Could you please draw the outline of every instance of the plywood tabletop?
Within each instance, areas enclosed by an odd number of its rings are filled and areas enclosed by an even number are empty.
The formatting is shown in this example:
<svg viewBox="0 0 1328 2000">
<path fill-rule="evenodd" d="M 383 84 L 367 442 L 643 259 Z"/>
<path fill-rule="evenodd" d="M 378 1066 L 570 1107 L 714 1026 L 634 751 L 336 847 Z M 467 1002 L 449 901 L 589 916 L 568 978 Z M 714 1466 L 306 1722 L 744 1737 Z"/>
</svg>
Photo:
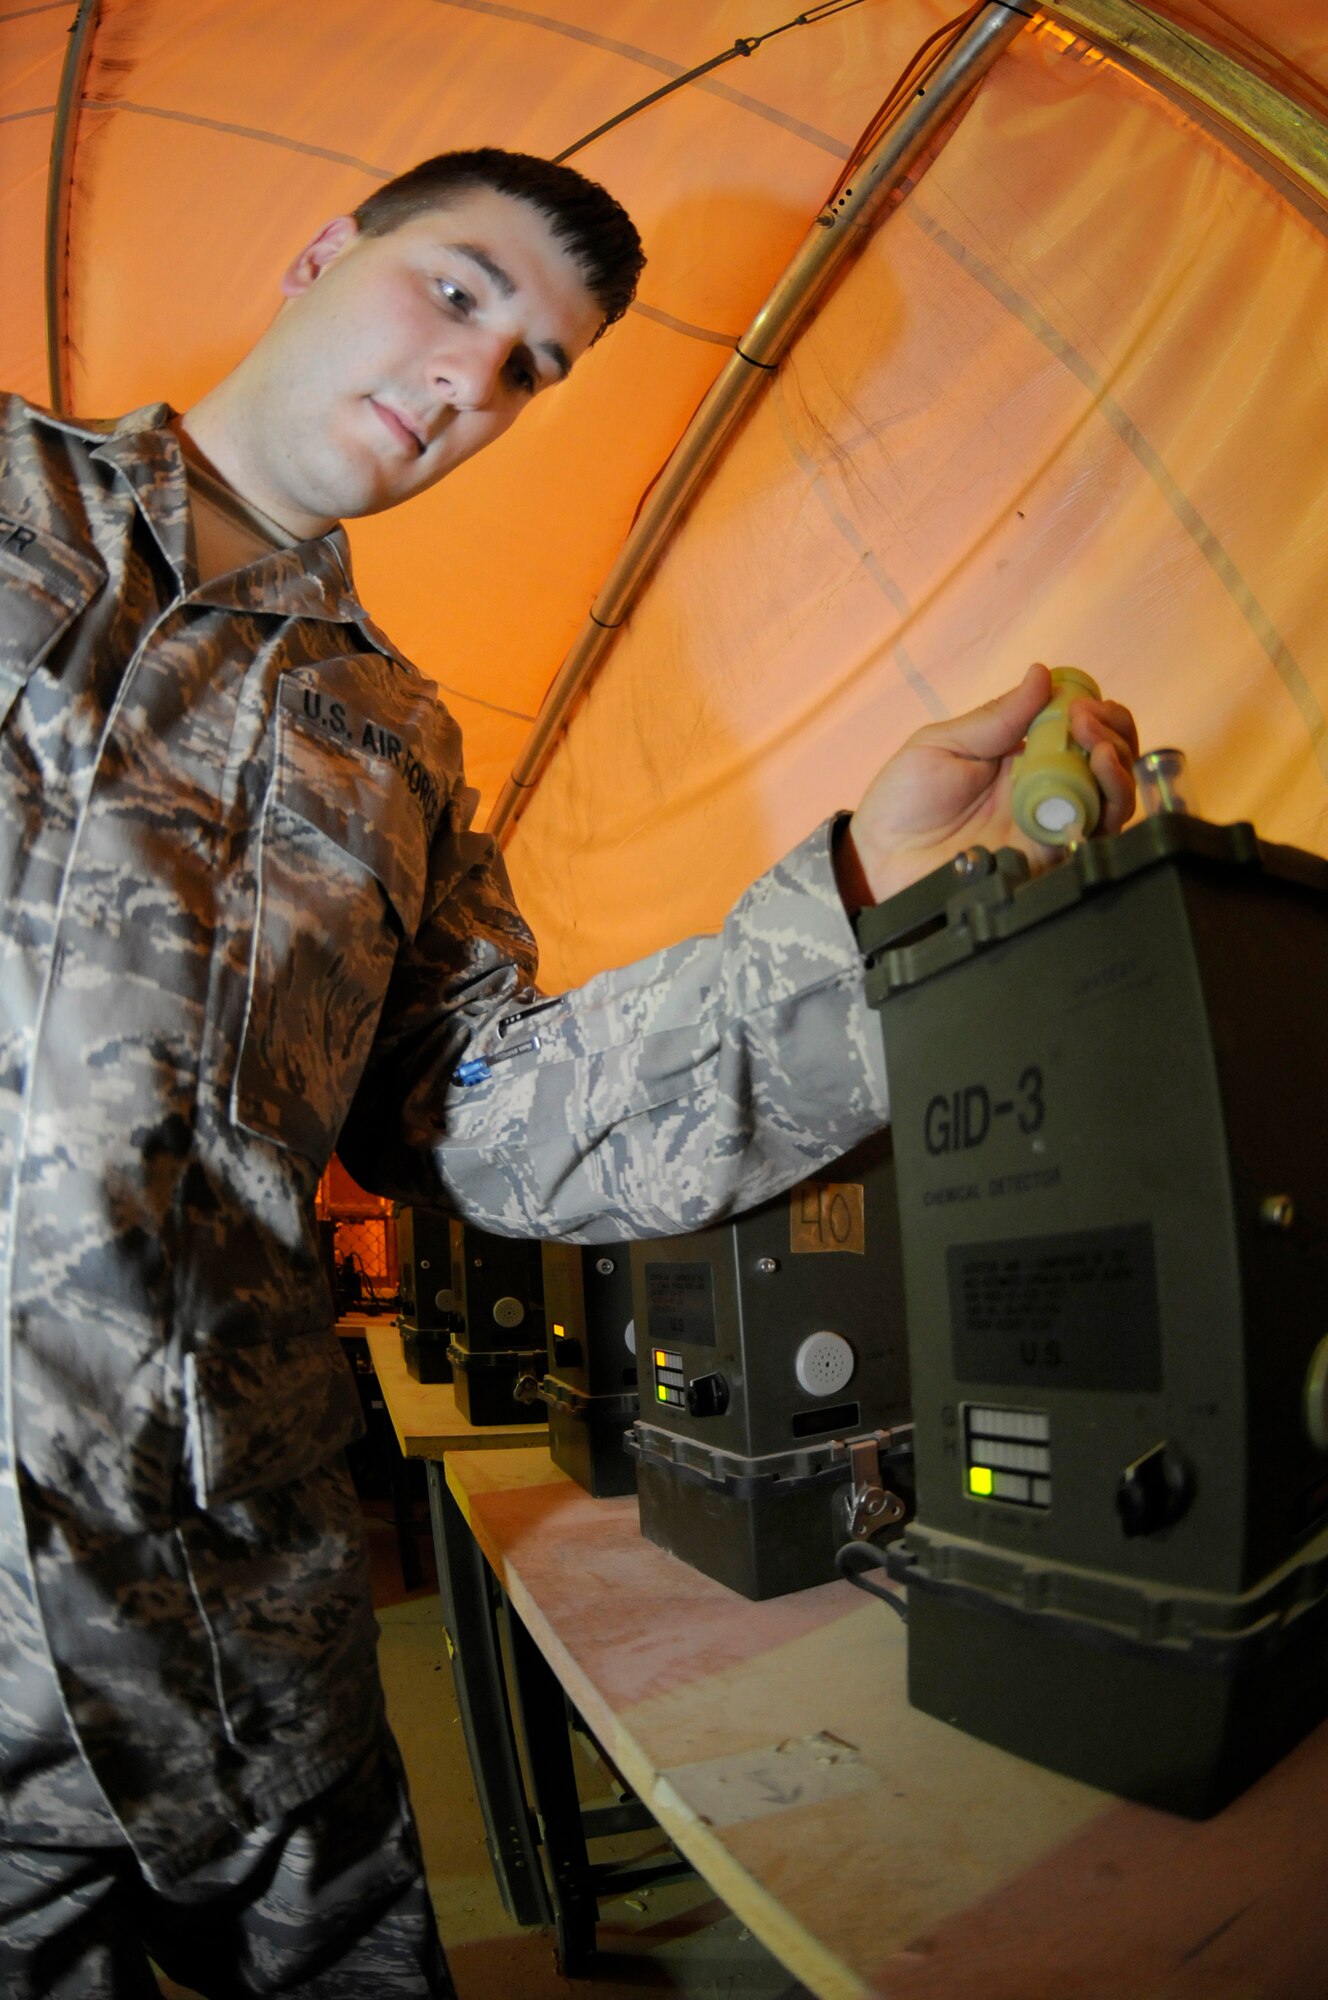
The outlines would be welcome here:
<svg viewBox="0 0 1328 2000">
<path fill-rule="evenodd" d="M 474 1452 L 548 1446 L 548 1424 L 473 1426 L 459 1413 L 452 1384 L 422 1384 L 407 1371 L 400 1332 L 394 1322 L 368 1324 L 367 1335 L 372 1364 L 400 1446 L 404 1456 L 439 1459 L 455 1451 Z"/>
<path fill-rule="evenodd" d="M 511 1452 L 448 1458 L 446 1479 L 527 1626 L 597 1738 L 682 1851 L 787 1966 L 824 2000 L 951 2000 L 970 1991 L 990 2000 L 1316 2000 L 1328 1993 L 1328 1900 L 1320 1894 L 1328 1857 L 1328 1725 L 1217 1818 L 1200 1824 L 1116 1800 L 974 1740 L 908 1706 L 905 1690 L 905 1627 L 891 1611 L 841 1582 L 753 1604 L 640 1538 L 634 1498 L 594 1501 L 545 1458 Z"/>
<path fill-rule="evenodd" d="M 334 1330 L 337 1336 L 342 1339 L 365 1338 L 372 1327 L 395 1326 L 395 1320 L 381 1315 L 372 1315 L 361 1312 L 353 1312 L 342 1315 L 336 1320 Z"/>
</svg>

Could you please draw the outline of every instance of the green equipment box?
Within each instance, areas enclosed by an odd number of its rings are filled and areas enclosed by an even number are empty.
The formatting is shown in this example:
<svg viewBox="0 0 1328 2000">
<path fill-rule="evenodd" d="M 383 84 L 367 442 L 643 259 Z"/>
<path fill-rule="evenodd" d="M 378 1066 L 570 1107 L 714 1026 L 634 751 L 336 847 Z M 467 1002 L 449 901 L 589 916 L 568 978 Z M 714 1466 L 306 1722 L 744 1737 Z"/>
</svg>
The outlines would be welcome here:
<svg viewBox="0 0 1328 2000">
<path fill-rule="evenodd" d="M 636 1490 L 635 1462 L 624 1447 L 625 1434 L 638 1415 L 637 1364 L 629 1254 L 627 1244 L 584 1246 L 542 1244 L 544 1298 L 547 1327 L 547 1367 L 540 1388 L 548 1413 L 551 1455 L 555 1463 L 595 1498 L 620 1496 Z"/>
<path fill-rule="evenodd" d="M 642 1409 L 628 1440 L 636 1458 L 641 1528 L 646 1537 L 751 1600 L 808 1588 L 834 1577 L 836 1550 L 850 1538 L 856 1479 L 853 1445 L 867 1439 L 875 1480 L 884 1465 L 873 1441 L 885 1447 L 908 1418 L 908 1383 L 896 1206 L 889 1134 L 883 1132 L 787 1193 L 733 1220 L 695 1233 L 630 1246 Z"/>
<path fill-rule="evenodd" d="M 545 1412 L 537 1393 L 545 1362 L 545 1325 L 540 1247 L 537 1242 L 493 1235 L 455 1220 L 451 1222 L 455 1303 L 460 1320 L 448 1346 L 458 1412 L 475 1427 L 544 1422 Z"/>
<path fill-rule="evenodd" d="M 915 1425 L 917 1514 L 892 1565 L 908 1579 L 910 1699 L 921 1708 L 1018 1754 L 1120 1794 L 1199 1816 L 1218 1809 L 1328 1710 L 1328 863 L 1181 814 L 1160 814 L 1113 838 L 1081 846 L 1035 881 L 1018 854 L 974 851 L 858 921 L 890 1074 Z"/>
</svg>

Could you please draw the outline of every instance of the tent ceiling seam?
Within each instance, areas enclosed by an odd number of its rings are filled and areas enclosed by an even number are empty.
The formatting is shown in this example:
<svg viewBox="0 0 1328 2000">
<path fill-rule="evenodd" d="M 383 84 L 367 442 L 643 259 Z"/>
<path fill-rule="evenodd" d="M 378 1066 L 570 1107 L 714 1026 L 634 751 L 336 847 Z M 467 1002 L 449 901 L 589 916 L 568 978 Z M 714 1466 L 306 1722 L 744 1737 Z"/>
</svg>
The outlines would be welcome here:
<svg viewBox="0 0 1328 2000">
<path fill-rule="evenodd" d="M 552 682 L 534 731 L 488 818 L 488 831 L 505 838 L 537 781 L 581 693 L 599 666 L 686 506 L 712 468 L 753 390 L 740 384 L 742 357 L 737 353 L 715 382 L 658 483 L 651 504 L 640 516 L 583 628 Z M 1321 156 L 1328 167 L 1328 133 L 1320 121 L 1219 51 L 1165 23 L 1132 0 L 1049 0 L 1033 12 L 1130 54 L 1143 52 L 1168 83 L 1230 123 L 1229 105 L 1259 106 L 1259 117 L 1280 119 L 1277 161 L 1299 180 L 1318 198 L 1328 196 L 1328 173 L 1315 184 L 1314 162 Z M 1324 718 L 1302 669 L 1225 549 L 1178 486 L 1153 448 L 1121 410 L 1118 434 L 1154 480 L 1228 592 L 1281 679 L 1306 726 L 1318 760 L 1328 776 L 1328 742 Z M 806 248 L 805 244 L 742 341 L 778 356 L 790 324 L 763 325 L 777 296 L 786 307 L 790 276 Z M 1238 123 L 1241 132 L 1262 148 L 1257 119 Z M 1190 72 L 1209 76 L 1207 91 L 1191 88 Z M 491 0 L 440 0 L 444 4 L 491 6 Z M 1237 75 L 1250 87 L 1237 93 L 1225 87 Z M 969 36 L 991 19 L 989 8 L 979 15 Z M 1214 88 L 1209 73 L 1224 72 L 1224 87 Z M 1177 46 L 1184 45 L 1185 62 L 1176 59 Z M 1019 0 L 1002 0 L 1008 12 Z"/>
<path fill-rule="evenodd" d="M 740 335 L 709 329 L 684 320 L 637 299 L 632 302 L 629 310 L 658 323 L 668 329 L 688 337 L 730 348 L 737 346 Z"/>
<path fill-rule="evenodd" d="M 439 680 L 435 685 L 452 700 L 469 703 L 496 714 L 528 724 L 533 723 L 535 717 L 527 711 L 520 711 L 468 692 L 452 684 Z"/>
<path fill-rule="evenodd" d="M 38 0 L 38 4 L 29 5 L 0 14 L 0 26 L 14 20 L 41 13 L 69 9 L 74 0 Z"/>
<path fill-rule="evenodd" d="M 804 476 L 830 524 L 855 557 L 864 574 L 898 614 L 901 622 L 888 644 L 905 682 L 933 722 L 948 719 L 950 711 L 908 650 L 901 635 L 916 614 L 907 594 L 831 493 L 823 469 L 797 438 L 785 384 L 781 379 L 774 388 L 776 418 L 785 448 Z"/>
<path fill-rule="evenodd" d="M 124 98 L 83 98 L 80 107 L 84 112 L 124 112 L 176 122 L 282 148 L 354 168 L 382 183 L 393 178 L 394 170 L 375 166 L 359 158 L 267 130 L 209 118 L 200 114 L 145 104 Z"/>
<path fill-rule="evenodd" d="M 686 66 L 642 48 L 515 6 L 500 4 L 500 0 L 433 0 L 433 4 L 508 21 L 513 24 L 552 33 L 637 63 L 675 80 L 686 75 Z M 741 108 L 787 130 L 840 160 L 847 160 L 851 150 L 836 138 L 728 85 L 699 78 L 694 87 L 721 97 Z"/>
<path fill-rule="evenodd" d="M 500 838 L 512 827 L 581 695 L 599 666 L 683 515 L 713 467 L 749 403 L 785 351 L 820 292 L 850 254 L 865 242 L 885 202 L 1011 41 L 1028 25 L 1029 13 L 1017 0 L 990 0 L 933 62 L 923 88 L 912 92 L 886 124 L 831 205 L 818 216 L 775 287 L 741 338 L 749 353 L 736 351 L 721 371 L 659 477 L 581 629 L 549 688 L 537 722 L 487 821 L 486 831 Z"/>
<path fill-rule="evenodd" d="M 1180 525 L 1212 569 L 1283 684 L 1305 725 L 1316 760 L 1328 781 L 1328 729 L 1308 678 L 1232 556 L 1167 466 L 1164 459 L 1086 357 L 1037 308 L 915 201 L 908 207 L 909 220 L 1009 312 L 1090 393 L 1095 408 L 1154 485 Z"/>
<path fill-rule="evenodd" d="M 656 105 L 678 90 L 695 83 L 735 60 L 751 58 L 766 43 L 795 29 L 816 26 L 844 11 L 864 4 L 864 0 L 818 0 L 816 4 L 785 21 L 754 35 L 741 36 L 700 63 L 677 74 L 663 84 L 609 117 L 554 156 L 556 163 L 563 163 L 595 142 Z"/>
<path fill-rule="evenodd" d="M 851 146 L 822 131 L 755 99 L 727 84 L 715 80 L 701 79 L 695 86 L 698 90 L 717 97 L 768 122 L 785 130 L 844 163 L 851 157 Z"/>
<path fill-rule="evenodd" d="M 182 123 L 274 146 L 356 169 L 382 183 L 392 178 L 393 169 L 381 168 L 359 158 L 324 148 L 261 128 L 251 128 L 165 107 L 152 106 L 124 98 L 81 99 L 79 109 L 85 112 L 124 112 Z M 703 327 L 636 299 L 629 309 L 684 337 L 733 348 L 739 335 Z M 0 125 L 12 118 L 24 118 L 55 110 L 54 105 L 0 116 Z"/>
</svg>

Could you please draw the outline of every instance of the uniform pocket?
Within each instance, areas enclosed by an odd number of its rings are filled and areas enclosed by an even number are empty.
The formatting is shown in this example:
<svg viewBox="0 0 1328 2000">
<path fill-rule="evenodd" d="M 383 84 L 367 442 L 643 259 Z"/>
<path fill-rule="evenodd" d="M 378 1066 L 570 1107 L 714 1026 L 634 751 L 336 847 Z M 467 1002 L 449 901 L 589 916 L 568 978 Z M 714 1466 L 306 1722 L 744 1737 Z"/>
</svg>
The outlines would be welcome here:
<svg viewBox="0 0 1328 2000">
<path fill-rule="evenodd" d="M 104 584 L 106 574 L 96 559 L 66 545 L 53 536 L 0 516 L 0 587 L 5 609 L 0 620 L 0 728 L 31 673 L 43 662 Z"/>
<path fill-rule="evenodd" d="M 230 1107 L 234 1123 L 308 1155 L 320 1168 L 330 1153 L 370 1048 L 398 948 L 418 927 L 426 885 L 429 842 L 443 793 L 437 758 L 426 751 L 433 704 L 415 696 L 385 722 L 383 690 L 371 690 L 375 716 L 353 707 L 328 666 L 284 676 L 276 715 L 273 764 L 261 828 L 258 899 L 242 1034 Z"/>
<path fill-rule="evenodd" d="M 280 1488 L 305 1476 L 363 1432 L 362 1408 L 352 1371 L 325 1332 L 308 1330 L 241 1347 L 228 1343 L 185 1356 L 185 1464 L 195 1502 L 204 1511 L 262 1490 Z"/>
<path fill-rule="evenodd" d="M 197 1611 L 207 1635 L 222 1726 L 233 1744 L 280 1746 L 287 1781 L 373 1728 L 378 1708 L 374 1626 L 361 1512 L 344 1461 L 336 1459 L 278 1490 L 251 1494 L 179 1522 L 177 1538 Z M 279 1796 L 272 1799 L 271 1817 L 283 1810 Z"/>
</svg>

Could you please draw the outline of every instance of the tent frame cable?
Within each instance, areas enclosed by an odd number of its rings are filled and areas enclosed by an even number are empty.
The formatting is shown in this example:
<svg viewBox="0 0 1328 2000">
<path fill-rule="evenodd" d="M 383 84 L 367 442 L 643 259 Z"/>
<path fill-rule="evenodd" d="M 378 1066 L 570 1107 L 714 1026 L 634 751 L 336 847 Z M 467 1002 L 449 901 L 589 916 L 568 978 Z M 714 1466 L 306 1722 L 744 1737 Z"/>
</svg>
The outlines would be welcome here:
<svg viewBox="0 0 1328 2000">
<path fill-rule="evenodd" d="M 634 102 L 554 156 L 554 164 L 563 163 L 598 139 L 671 94 L 740 56 L 750 56 L 764 43 L 796 27 L 812 26 L 850 8 L 863 4 L 865 0 L 820 0 L 820 4 L 814 5 L 787 21 L 756 35 L 740 37 L 731 45 Z"/>
<path fill-rule="evenodd" d="M 919 50 L 884 102 L 901 106 L 885 126 L 879 110 L 864 136 L 871 148 L 847 172 L 714 383 L 650 490 L 587 618 L 549 687 L 530 734 L 486 822 L 486 830 L 499 841 L 508 839 L 563 730 L 674 531 L 749 405 L 782 356 L 832 275 L 861 245 L 911 166 L 995 60 L 1026 25 L 1049 21 L 1083 37 L 1183 105 L 1198 105 L 1323 208 L 1328 209 L 1328 126 L 1310 110 L 1197 36 L 1163 20 L 1137 0 L 1047 0 L 1020 8 L 1014 0 L 991 0 L 948 44 L 929 68 L 905 82 L 917 68 Z"/>
<path fill-rule="evenodd" d="M 702 401 L 686 432 L 662 469 L 579 632 L 549 688 L 526 743 L 485 824 L 495 839 L 509 836 L 572 713 L 678 523 L 750 403 L 757 396 L 833 276 L 867 242 L 880 212 L 919 157 L 1007 46 L 1029 23 L 1033 9 L 1014 0 L 990 0 L 974 18 L 970 9 L 952 40 L 913 82 L 909 98 L 840 183 Z"/>
</svg>

